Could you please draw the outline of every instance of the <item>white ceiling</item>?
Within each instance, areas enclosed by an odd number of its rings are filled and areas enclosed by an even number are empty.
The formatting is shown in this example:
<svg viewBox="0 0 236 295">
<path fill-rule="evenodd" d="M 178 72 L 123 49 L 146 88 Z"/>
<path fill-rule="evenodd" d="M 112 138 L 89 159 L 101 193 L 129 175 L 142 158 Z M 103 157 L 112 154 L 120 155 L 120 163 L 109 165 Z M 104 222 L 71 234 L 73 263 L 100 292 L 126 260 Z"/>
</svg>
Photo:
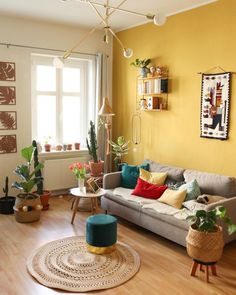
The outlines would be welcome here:
<svg viewBox="0 0 236 295">
<path fill-rule="evenodd" d="M 83 3 L 78 0 L 0 0 L 0 14 L 5 15 L 12 15 L 27 18 L 48 21 L 86 27 L 92 27 L 99 23 L 100 19 L 86 2 L 86 0 Z M 206 4 L 217 1 L 218 0 L 127 0 L 122 6 L 122 8 L 146 14 L 149 13 L 154 14 L 159 11 L 162 12 L 168 16 Z M 118 31 L 123 29 L 141 24 L 146 22 L 147 18 L 116 11 L 110 18 L 109 22 L 112 28 Z M 117 6 L 122 0 L 110 0 L 109 3 L 112 6 Z M 105 4 L 107 0 L 91 0 L 94 2 Z M 99 11 L 104 11 L 104 9 L 100 7 Z"/>
</svg>

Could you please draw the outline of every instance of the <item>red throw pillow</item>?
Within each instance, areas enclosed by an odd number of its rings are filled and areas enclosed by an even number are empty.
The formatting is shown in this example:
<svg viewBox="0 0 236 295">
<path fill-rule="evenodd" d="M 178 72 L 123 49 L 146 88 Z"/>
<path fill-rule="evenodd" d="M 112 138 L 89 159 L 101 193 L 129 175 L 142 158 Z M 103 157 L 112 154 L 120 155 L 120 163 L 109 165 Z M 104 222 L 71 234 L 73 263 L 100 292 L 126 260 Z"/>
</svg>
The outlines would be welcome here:
<svg viewBox="0 0 236 295">
<path fill-rule="evenodd" d="M 140 196 L 145 198 L 156 199 L 160 198 L 161 196 L 167 188 L 167 186 L 166 185 L 160 186 L 155 185 L 145 181 L 140 178 L 138 178 L 137 184 L 133 192 L 132 191 L 132 195 Z"/>
</svg>

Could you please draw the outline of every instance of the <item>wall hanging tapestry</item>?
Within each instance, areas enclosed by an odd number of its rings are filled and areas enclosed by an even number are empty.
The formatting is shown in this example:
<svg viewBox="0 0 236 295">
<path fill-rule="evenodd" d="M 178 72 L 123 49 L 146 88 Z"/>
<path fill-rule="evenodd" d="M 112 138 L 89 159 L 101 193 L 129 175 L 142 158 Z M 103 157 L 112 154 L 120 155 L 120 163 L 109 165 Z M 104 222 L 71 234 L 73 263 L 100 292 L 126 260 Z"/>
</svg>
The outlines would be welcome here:
<svg viewBox="0 0 236 295">
<path fill-rule="evenodd" d="M 136 251 L 126 244 L 119 242 L 116 245 L 116 250 L 109 254 L 99 255 L 93 254 L 88 252 L 85 237 L 75 236 L 50 242 L 35 251 L 27 260 L 27 267 L 32 276 L 40 283 L 48 287 L 66 290 L 72 292 L 86 292 L 94 290 L 106 289 L 115 287 L 124 283 L 135 275 L 139 269 L 140 265 L 140 258 Z"/>
<path fill-rule="evenodd" d="M 0 154 L 12 153 L 16 153 L 17 151 L 16 135 L 0 135 Z"/>
<path fill-rule="evenodd" d="M 16 90 L 15 86 L 0 86 L 0 105 L 15 105 L 16 103 Z"/>
<path fill-rule="evenodd" d="M 0 111 L 0 130 L 13 130 L 17 129 L 17 115 L 16 111 Z"/>
<path fill-rule="evenodd" d="M 224 140 L 228 138 L 229 109 L 230 91 L 230 87 L 231 73 L 227 72 L 226 73 L 212 74 L 202 74 L 201 104 L 201 137 L 212 138 Z"/>
<path fill-rule="evenodd" d="M 15 63 L 11 62 L 0 62 L 0 81 L 14 81 L 16 80 L 15 69 Z"/>
</svg>

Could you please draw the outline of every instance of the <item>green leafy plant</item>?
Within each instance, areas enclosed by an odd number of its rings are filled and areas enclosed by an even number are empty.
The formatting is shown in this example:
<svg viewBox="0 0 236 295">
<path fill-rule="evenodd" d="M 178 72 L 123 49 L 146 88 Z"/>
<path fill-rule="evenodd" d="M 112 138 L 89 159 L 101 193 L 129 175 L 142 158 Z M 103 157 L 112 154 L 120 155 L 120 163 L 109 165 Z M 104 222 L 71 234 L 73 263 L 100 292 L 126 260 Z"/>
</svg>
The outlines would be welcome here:
<svg viewBox="0 0 236 295">
<path fill-rule="evenodd" d="M 92 156 L 94 163 L 98 163 L 97 148 L 98 150 L 96 134 L 95 129 L 95 125 L 91 120 L 90 123 L 90 127 L 88 133 L 89 137 L 89 141 L 87 137 L 86 139 L 87 147 L 90 155 Z"/>
<path fill-rule="evenodd" d="M 145 68 L 150 64 L 151 60 L 150 58 L 144 59 L 142 60 L 138 58 L 133 62 L 132 61 L 130 65 L 141 68 Z"/>
<path fill-rule="evenodd" d="M 193 215 L 189 215 L 187 218 L 188 221 L 192 222 L 192 227 L 196 230 L 203 232 L 215 232 L 217 229 L 217 219 L 221 219 L 223 222 L 227 224 L 228 228 L 228 232 L 229 234 L 233 234 L 236 230 L 236 225 L 232 223 L 231 219 L 230 218 L 227 214 L 227 209 L 223 206 L 219 206 L 209 211 L 201 210 L 197 210 Z"/>
<path fill-rule="evenodd" d="M 43 168 L 43 164 L 42 163 L 38 163 L 34 169 L 33 171 L 32 168 L 32 164 L 35 147 L 31 146 L 24 148 L 21 150 L 21 154 L 24 159 L 25 159 L 27 163 L 25 164 L 18 165 L 14 171 L 15 174 L 19 177 L 21 181 L 19 182 L 15 181 L 11 186 L 17 189 L 23 190 L 26 194 L 25 198 L 27 198 L 27 194 L 29 194 L 35 185 L 39 183 L 43 180 L 42 176 L 38 176 L 36 175 L 39 170 Z M 32 198 L 32 195 L 29 195 L 30 198 Z"/>
<path fill-rule="evenodd" d="M 122 157 L 126 154 L 128 154 L 128 149 L 129 151 L 128 145 L 130 141 L 125 142 L 125 140 L 124 136 L 120 136 L 117 138 L 117 142 L 113 142 L 112 140 L 109 140 L 109 143 L 112 147 L 112 152 L 115 156 L 114 161 L 116 165 L 117 167 L 118 165 L 118 164 L 122 162 Z"/>
</svg>

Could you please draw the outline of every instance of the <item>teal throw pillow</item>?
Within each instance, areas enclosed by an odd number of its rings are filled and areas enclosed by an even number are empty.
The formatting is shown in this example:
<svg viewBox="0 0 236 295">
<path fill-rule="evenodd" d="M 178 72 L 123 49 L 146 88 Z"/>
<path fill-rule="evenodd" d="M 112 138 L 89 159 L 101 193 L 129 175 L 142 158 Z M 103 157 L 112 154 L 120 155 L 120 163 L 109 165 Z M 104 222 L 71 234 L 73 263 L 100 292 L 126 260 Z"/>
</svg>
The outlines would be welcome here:
<svg viewBox="0 0 236 295">
<path fill-rule="evenodd" d="M 149 163 L 145 164 L 143 164 L 138 166 L 130 165 L 125 165 L 122 167 L 121 184 L 122 187 L 127 188 L 134 189 L 137 183 L 137 180 L 139 176 L 139 168 L 149 171 Z"/>
<path fill-rule="evenodd" d="M 199 186 L 196 180 L 196 179 L 193 180 L 185 184 L 181 185 L 178 189 L 179 190 L 187 190 L 187 192 L 186 196 L 185 201 L 193 200 L 197 199 L 198 196 L 201 195 L 200 187 Z"/>
</svg>

